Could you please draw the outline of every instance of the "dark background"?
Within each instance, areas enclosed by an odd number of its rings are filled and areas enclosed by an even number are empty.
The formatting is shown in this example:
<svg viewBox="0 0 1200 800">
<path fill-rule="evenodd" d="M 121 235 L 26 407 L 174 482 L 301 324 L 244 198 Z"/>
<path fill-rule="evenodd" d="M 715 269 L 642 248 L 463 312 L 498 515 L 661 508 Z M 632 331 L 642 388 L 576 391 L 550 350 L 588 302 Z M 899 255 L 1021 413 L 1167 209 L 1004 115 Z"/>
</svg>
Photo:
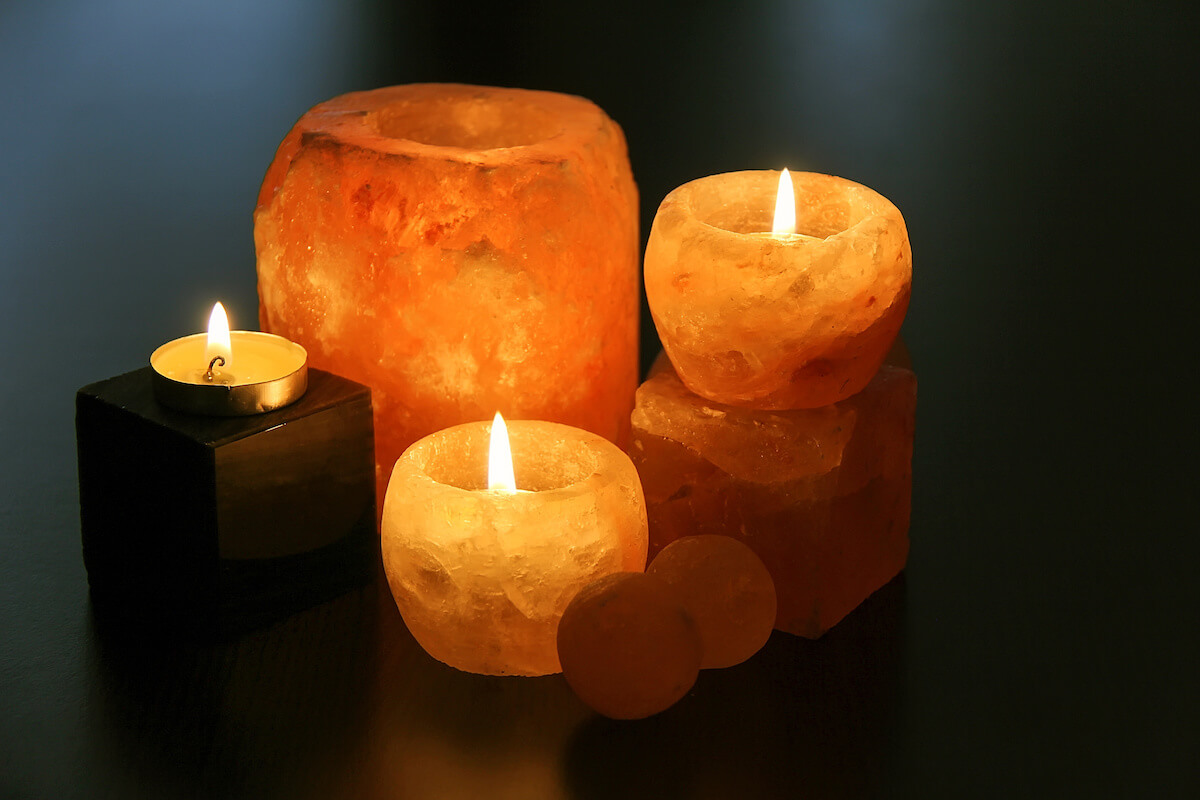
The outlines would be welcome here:
<svg viewBox="0 0 1200 800">
<path fill-rule="evenodd" d="M 0 796 L 575 797 L 1192 797 L 1200 795 L 1195 394 L 1197 116 L 1200 28 L 1187 3 L 798 2 L 794 3 L 521 2 L 483 7 L 304 0 L 170 2 L 47 0 L 0 5 L 0 412 Z M 566 91 L 593 99 L 624 127 L 642 200 L 643 239 L 661 197 L 684 181 L 721 171 L 788 166 L 842 175 L 875 188 L 903 210 L 914 246 L 914 295 L 905 328 L 920 380 L 911 555 L 907 572 L 815 644 L 777 633 L 761 654 L 735 669 L 703 673 L 690 697 L 657 718 L 621 725 L 593 717 L 559 678 L 497 679 L 460 674 L 432 661 L 409 639 L 385 589 L 370 589 L 223 645 L 155 642 L 107 630 L 92 617 L 80 553 L 72 401 L 79 386 L 141 366 L 157 344 L 200 328 L 213 300 L 225 299 L 235 326 L 254 327 L 256 306 L 251 214 L 261 177 L 280 139 L 307 107 L 344 91 L 415 81 L 454 81 Z"/>
</svg>

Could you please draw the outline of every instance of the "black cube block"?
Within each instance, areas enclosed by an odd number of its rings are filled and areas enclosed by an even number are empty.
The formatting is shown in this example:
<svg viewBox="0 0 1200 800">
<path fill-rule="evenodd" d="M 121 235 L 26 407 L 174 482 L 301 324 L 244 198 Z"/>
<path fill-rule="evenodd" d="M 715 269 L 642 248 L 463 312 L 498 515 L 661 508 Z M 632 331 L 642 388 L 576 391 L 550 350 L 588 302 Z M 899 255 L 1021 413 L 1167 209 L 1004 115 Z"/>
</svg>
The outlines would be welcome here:
<svg viewBox="0 0 1200 800">
<path fill-rule="evenodd" d="M 298 402 L 273 412 L 247 417 L 208 417 L 171 410 L 154 400 L 149 367 L 84 387 L 77 394 L 76 419 L 83 553 L 96 612 L 188 631 L 221 632 L 255 627 L 330 598 L 374 579 L 378 557 L 371 399 L 368 387 L 319 370 L 309 370 L 309 389 Z"/>
</svg>

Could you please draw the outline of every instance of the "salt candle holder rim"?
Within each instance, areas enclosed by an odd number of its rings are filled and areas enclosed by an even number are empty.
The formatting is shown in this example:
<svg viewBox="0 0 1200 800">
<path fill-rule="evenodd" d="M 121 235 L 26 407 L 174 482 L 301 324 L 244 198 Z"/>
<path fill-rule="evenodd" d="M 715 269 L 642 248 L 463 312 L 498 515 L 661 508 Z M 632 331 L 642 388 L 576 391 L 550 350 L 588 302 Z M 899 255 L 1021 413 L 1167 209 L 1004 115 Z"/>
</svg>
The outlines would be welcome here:
<svg viewBox="0 0 1200 800">
<path fill-rule="evenodd" d="M 316 106 L 300 123 L 311 128 L 318 119 L 323 133 L 350 145 L 367 141 L 371 150 L 404 157 L 424 153 L 441 153 L 457 161 L 466 161 L 486 165 L 492 162 L 510 164 L 514 156 L 525 160 L 564 159 L 570 155 L 561 142 L 572 134 L 585 135 L 607 123 L 607 117 L 594 103 L 582 97 L 550 91 L 435 83 L 405 85 L 344 94 Z"/>
<path fill-rule="evenodd" d="M 900 213 L 887 198 L 870 188 L 846 179 L 815 172 L 791 172 L 797 194 L 798 224 L 804 223 L 799 214 L 806 181 L 824 183 L 822 196 L 827 197 L 832 193 L 846 200 L 848 207 L 857 213 L 866 210 L 852 222 L 824 236 L 798 231 L 794 233 L 775 233 L 771 231 L 770 214 L 774 206 L 780 170 L 742 170 L 701 177 L 681 185 L 667 195 L 661 206 L 677 205 L 681 214 L 714 236 L 741 239 L 749 237 L 760 245 L 770 247 L 772 242 L 782 247 L 799 246 L 853 237 L 858 230 L 876 220 Z M 714 216 L 725 210 L 725 206 L 707 207 L 697 198 L 697 191 L 707 184 L 740 179 L 761 182 L 762 208 L 767 223 L 748 231 L 744 225 L 732 227 L 711 221 Z"/>
<path fill-rule="evenodd" d="M 470 422 L 446 428 L 424 437 L 409 447 L 397 462 L 397 468 L 406 463 L 416 480 L 441 487 L 452 494 L 482 498 L 492 505 L 515 507 L 536 502 L 542 505 L 547 499 L 566 500 L 593 492 L 596 486 L 609 480 L 599 471 L 605 450 L 624 455 L 623 451 L 604 438 L 573 426 L 539 420 L 506 419 L 517 477 L 517 493 L 486 488 L 487 452 L 492 423 L 488 421 Z M 569 452 L 575 458 L 577 467 L 569 481 L 546 480 L 530 483 L 527 473 L 552 461 L 561 465 L 563 461 L 554 457 Z M 465 462 L 478 471 L 479 481 L 449 480 L 435 468 Z M 549 431 L 558 435 L 550 441 L 526 438 L 530 427 L 542 432 Z M 460 445 L 466 440 L 471 443 L 465 452 Z M 571 446 L 587 442 L 587 447 Z"/>
<path fill-rule="evenodd" d="M 208 333 L 199 333 L 174 339 L 156 348 L 150 356 L 151 376 L 155 398 L 164 405 L 175 410 L 201 415 L 227 417 L 248 416 L 276 410 L 295 402 L 307 392 L 307 352 L 304 347 L 281 336 L 257 331 L 230 331 L 232 342 L 241 342 L 241 350 L 249 343 L 274 347 L 285 353 L 298 367 L 259 381 L 203 384 L 179 380 L 168 375 L 163 361 L 174 351 L 196 344 L 205 345 Z"/>
<path fill-rule="evenodd" d="M 430 136 L 405 129 L 395 122 L 393 115 L 398 110 L 393 106 L 385 106 L 367 113 L 364 122 L 380 135 L 401 143 L 411 149 L 445 151 L 453 155 L 476 154 L 486 155 L 495 152 L 510 153 L 514 151 L 534 150 L 563 136 L 566 130 L 561 123 L 554 127 L 555 123 L 547 120 L 540 122 L 544 127 L 532 134 L 520 137 L 521 141 L 505 138 L 497 138 L 501 134 L 493 134 L 493 141 L 513 141 L 509 144 L 456 144 L 449 141 L 428 141 Z M 525 111 L 544 112 L 532 104 L 521 106 Z"/>
</svg>

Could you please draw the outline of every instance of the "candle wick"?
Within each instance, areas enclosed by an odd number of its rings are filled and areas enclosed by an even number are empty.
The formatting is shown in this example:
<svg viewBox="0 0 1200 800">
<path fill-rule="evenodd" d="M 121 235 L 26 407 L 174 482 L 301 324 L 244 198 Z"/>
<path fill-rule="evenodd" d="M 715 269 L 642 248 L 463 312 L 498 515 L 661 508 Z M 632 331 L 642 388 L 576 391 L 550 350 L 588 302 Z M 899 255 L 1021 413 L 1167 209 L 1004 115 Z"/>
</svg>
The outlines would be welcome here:
<svg viewBox="0 0 1200 800">
<path fill-rule="evenodd" d="M 204 375 L 204 380 L 211 382 L 214 380 L 214 366 L 224 366 L 226 362 L 223 356 L 217 355 L 209 362 L 208 368 Z"/>
</svg>

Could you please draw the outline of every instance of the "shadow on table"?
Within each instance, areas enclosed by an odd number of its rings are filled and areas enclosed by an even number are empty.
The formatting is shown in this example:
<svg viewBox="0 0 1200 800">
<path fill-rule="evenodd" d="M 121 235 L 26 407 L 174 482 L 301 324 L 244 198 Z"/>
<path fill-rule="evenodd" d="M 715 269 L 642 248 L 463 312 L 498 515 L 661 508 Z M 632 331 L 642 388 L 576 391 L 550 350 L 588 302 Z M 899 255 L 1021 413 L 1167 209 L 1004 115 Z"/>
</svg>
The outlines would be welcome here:
<svg viewBox="0 0 1200 800">
<path fill-rule="evenodd" d="M 389 595 L 380 613 L 380 645 L 368 752 L 359 779 L 339 797 L 370 798 L 420 797 L 505 798 L 562 798 L 562 765 L 569 736 L 590 714 L 576 699 L 561 676 L 507 677 L 472 674 L 449 667 L 428 655 L 410 635 Z"/>
<path fill-rule="evenodd" d="M 693 691 L 673 708 L 646 720 L 620 723 L 596 716 L 576 698 L 560 675 L 531 678 L 492 677 L 459 672 L 429 657 L 409 635 L 383 582 L 290 618 L 275 626 L 221 644 L 165 643 L 93 618 L 88 718 L 104 774 L 96 778 L 114 796 L 159 796 L 372 798 L 415 797 L 559 798 L 736 796 L 757 797 L 853 797 L 874 795 L 887 776 L 904 643 L 904 575 L 898 576 L 817 642 L 776 632 L 763 650 L 736 668 L 703 671 Z"/>
<path fill-rule="evenodd" d="M 693 691 L 676 706 L 647 720 L 620 722 L 597 717 L 576 698 L 560 675 L 532 678 L 490 677 L 459 672 L 432 659 L 413 641 L 393 607 L 381 613 L 380 656 L 364 768 L 338 797 L 475 797 L 500 798 L 843 797 L 873 796 L 887 778 L 904 645 L 904 577 L 902 573 L 816 642 L 776 632 L 763 650 L 737 668 L 703 671 Z"/>
<path fill-rule="evenodd" d="M 887 771 L 904 645 L 904 573 L 899 574 L 820 640 L 811 641 L 775 631 L 765 648 L 742 665 L 727 669 L 703 671 L 691 693 L 669 711 L 639 722 L 618 722 L 596 716 L 580 727 L 570 742 L 566 765 L 568 786 L 578 798 L 767 797 L 875 797 Z"/>
<path fill-rule="evenodd" d="M 271 627 L 220 643 L 156 639 L 143 628 L 124 627 L 107 615 L 91 615 L 89 720 L 94 729 L 89 739 L 109 751 L 97 760 L 115 772 L 102 780 L 114 788 L 113 796 L 321 796 L 320 787 L 339 785 L 346 760 L 359 747 L 377 638 L 377 588 L 372 585 L 288 618 Z"/>
</svg>

